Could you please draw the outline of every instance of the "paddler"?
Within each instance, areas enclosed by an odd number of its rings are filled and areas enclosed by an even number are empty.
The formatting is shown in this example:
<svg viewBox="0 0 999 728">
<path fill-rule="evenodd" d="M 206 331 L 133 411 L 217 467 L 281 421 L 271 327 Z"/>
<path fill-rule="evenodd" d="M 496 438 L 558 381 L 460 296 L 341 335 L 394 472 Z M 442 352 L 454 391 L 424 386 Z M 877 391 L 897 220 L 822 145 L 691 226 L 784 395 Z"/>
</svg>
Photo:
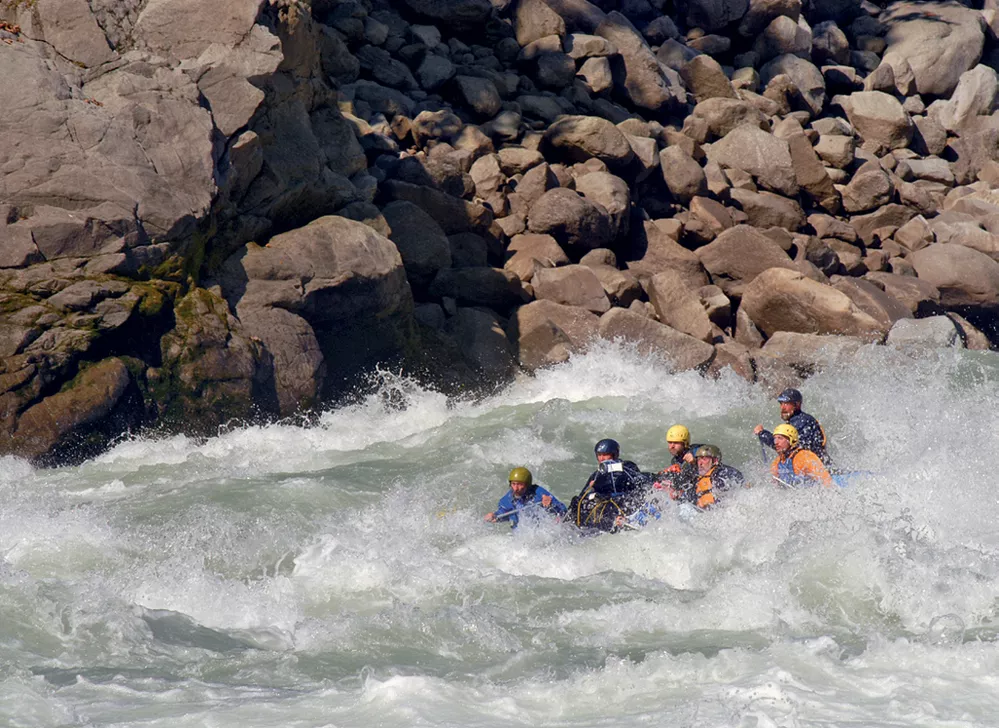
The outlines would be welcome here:
<svg viewBox="0 0 999 728">
<path fill-rule="evenodd" d="M 815 453 L 800 446 L 798 430 L 793 426 L 787 423 L 776 426 L 772 435 L 777 455 L 771 465 L 771 471 L 775 481 L 786 487 L 820 484 L 826 487 L 832 487 L 833 481 L 826 467 Z"/>
<path fill-rule="evenodd" d="M 721 450 L 713 444 L 705 444 L 698 447 L 695 454 L 698 476 L 696 483 L 690 488 L 682 493 L 679 499 L 690 503 L 703 510 L 715 505 L 718 501 L 719 494 L 732 488 L 745 486 L 745 479 L 742 473 L 738 470 L 721 462 Z"/>
<path fill-rule="evenodd" d="M 803 396 L 799 390 L 792 388 L 787 388 L 780 393 L 777 398 L 780 408 L 780 415 L 782 420 L 795 428 L 799 434 L 801 448 L 814 452 L 826 466 L 831 465 L 826 448 L 826 437 L 824 431 L 815 417 L 802 411 Z M 775 450 L 774 433 L 766 431 L 762 425 L 757 425 L 753 431 L 765 446 Z"/>
<path fill-rule="evenodd" d="M 681 493 L 688 491 L 695 483 L 698 476 L 696 463 L 694 454 L 700 445 L 691 446 L 689 429 L 685 425 L 675 424 L 667 429 L 665 438 L 671 457 L 671 462 L 655 476 L 654 485 L 655 489 L 665 489 L 672 499 L 677 500 L 681 498 Z"/>
<path fill-rule="evenodd" d="M 531 471 L 525 467 L 516 467 L 511 470 L 508 478 L 509 490 L 499 501 L 496 511 L 488 513 L 483 518 L 488 522 L 511 521 L 511 528 L 517 528 L 521 514 L 545 512 L 557 517 L 567 512 L 566 506 L 542 486 L 534 483 Z"/>
<path fill-rule="evenodd" d="M 614 532 L 624 526 L 628 517 L 637 512 L 644 505 L 647 477 L 634 462 L 620 460 L 620 446 L 618 442 L 610 438 L 597 441 L 594 451 L 599 466 L 589 477 L 581 493 L 573 498 L 569 507 L 570 517 L 578 527 L 593 527 L 605 531 Z"/>
</svg>

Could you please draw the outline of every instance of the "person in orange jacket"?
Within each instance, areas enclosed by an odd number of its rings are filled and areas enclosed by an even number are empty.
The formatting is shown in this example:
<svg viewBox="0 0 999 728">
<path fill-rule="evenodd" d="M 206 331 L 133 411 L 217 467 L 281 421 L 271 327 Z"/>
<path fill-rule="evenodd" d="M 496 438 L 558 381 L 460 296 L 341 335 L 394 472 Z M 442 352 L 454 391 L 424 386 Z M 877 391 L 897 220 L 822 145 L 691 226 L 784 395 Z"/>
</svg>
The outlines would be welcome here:
<svg viewBox="0 0 999 728">
<path fill-rule="evenodd" d="M 718 494 L 734 487 L 741 487 L 746 485 L 744 476 L 740 471 L 721 462 L 721 451 L 716 445 L 706 444 L 698 447 L 695 454 L 699 477 L 691 490 L 685 494 L 684 500 L 692 503 L 700 509 L 704 510 L 718 502 Z"/>
<path fill-rule="evenodd" d="M 786 487 L 794 487 L 818 483 L 826 487 L 832 487 L 833 483 L 831 476 L 819 457 L 814 452 L 799 447 L 799 434 L 795 427 L 787 423 L 776 426 L 773 432 L 774 443 L 777 454 L 771 465 L 771 471 L 775 480 Z"/>
</svg>

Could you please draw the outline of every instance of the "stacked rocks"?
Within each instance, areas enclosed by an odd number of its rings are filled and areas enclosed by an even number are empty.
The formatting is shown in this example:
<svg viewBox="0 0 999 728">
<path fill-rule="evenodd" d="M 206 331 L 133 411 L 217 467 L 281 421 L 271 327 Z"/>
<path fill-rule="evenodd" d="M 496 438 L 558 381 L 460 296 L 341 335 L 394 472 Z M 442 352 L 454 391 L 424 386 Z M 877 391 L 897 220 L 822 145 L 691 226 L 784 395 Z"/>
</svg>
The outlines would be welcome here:
<svg viewBox="0 0 999 728">
<path fill-rule="evenodd" d="M 377 362 L 436 373 L 437 385 L 460 391 L 503 384 L 515 373 L 563 361 L 598 337 L 628 340 L 678 369 L 723 370 L 780 387 L 870 343 L 988 348 L 999 341 L 999 139 L 994 8 L 977 11 L 952 2 L 893 2 L 884 7 L 853 0 L 690 0 L 675 7 L 660 0 L 223 0 L 208 7 L 185 0 L 113 3 L 53 0 L 0 8 L 0 106 L 0 157 L 6 161 L 0 188 L 0 448 L 45 463 L 87 457 L 124 430 L 150 424 L 207 434 L 226 422 L 306 413 L 349 394 Z"/>
</svg>

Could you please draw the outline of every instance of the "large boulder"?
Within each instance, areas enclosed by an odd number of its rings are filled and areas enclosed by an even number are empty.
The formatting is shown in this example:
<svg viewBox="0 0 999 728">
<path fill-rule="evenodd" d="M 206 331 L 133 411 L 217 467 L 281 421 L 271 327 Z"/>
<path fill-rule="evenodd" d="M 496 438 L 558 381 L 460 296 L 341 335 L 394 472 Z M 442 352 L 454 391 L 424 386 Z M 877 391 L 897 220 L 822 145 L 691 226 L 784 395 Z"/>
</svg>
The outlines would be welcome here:
<svg viewBox="0 0 999 728">
<path fill-rule="evenodd" d="M 466 232 L 486 233 L 494 219 L 492 213 L 482 205 L 458 198 L 436 189 L 399 180 L 389 180 L 379 187 L 390 200 L 404 200 L 412 203 L 429 214 L 445 233 L 449 235 Z"/>
<path fill-rule="evenodd" d="M 680 274 L 675 271 L 667 270 L 654 275 L 647 286 L 649 298 L 661 322 L 679 331 L 702 341 L 710 343 L 714 340 L 714 328 L 697 292 L 690 289 Z"/>
<path fill-rule="evenodd" d="M 887 45 L 883 60 L 894 69 L 896 79 L 908 74 L 914 77 L 915 91 L 921 94 L 947 97 L 953 92 L 962 74 L 975 66 L 981 57 L 985 39 L 980 13 L 955 2 L 901 2 L 894 2 L 880 20 L 889 29 L 885 37 Z"/>
<path fill-rule="evenodd" d="M 577 177 L 574 188 L 588 200 L 606 211 L 610 229 L 609 233 L 612 241 L 628 234 L 631 216 L 631 195 L 629 185 L 624 179 L 606 172 L 599 171 Z"/>
<path fill-rule="evenodd" d="M 787 142 L 780 139 L 752 124 L 744 124 L 730 132 L 722 139 L 710 145 L 707 149 L 708 159 L 726 168 L 739 169 L 753 176 L 760 185 L 769 190 L 783 195 L 794 196 L 798 194 L 799 188 Z"/>
<path fill-rule="evenodd" d="M 888 149 L 898 149 L 907 147 L 912 141 L 914 126 L 911 118 L 896 98 L 880 91 L 860 91 L 849 95 L 842 103 L 850 122 L 864 141 L 871 142 Z"/>
<path fill-rule="evenodd" d="M 541 300 L 532 302 L 517 309 L 511 317 L 507 327 L 507 336 L 514 346 L 521 366 L 530 372 L 542 367 L 567 361 L 572 353 L 583 351 L 598 334 L 599 317 L 593 313 L 581 308 L 563 305 L 552 301 Z"/>
<path fill-rule="evenodd" d="M 672 196 L 682 203 L 688 205 L 693 197 L 707 194 L 707 182 L 703 168 L 682 148 L 678 146 L 668 146 L 659 153 L 659 160 L 664 180 Z"/>
<path fill-rule="evenodd" d="M 762 349 L 765 354 L 784 364 L 789 366 L 802 376 L 810 376 L 822 368 L 834 365 L 848 366 L 854 361 L 863 347 L 870 344 L 863 337 L 838 335 L 831 336 L 783 331 L 778 331 L 767 340 Z"/>
<path fill-rule="evenodd" d="M 468 30 L 482 25 L 488 18 L 492 10 L 492 4 L 487 0 L 402 0 L 403 4 L 420 16 L 434 22 L 445 26 Z"/>
<path fill-rule="evenodd" d="M 683 371 L 693 369 L 705 369 L 715 356 L 713 346 L 628 309 L 615 308 L 601 316 L 599 324 L 599 334 L 603 339 L 623 341 L 634 344 L 642 355 L 661 357 L 675 371 Z"/>
<path fill-rule="evenodd" d="M 769 123 L 765 114 L 751 102 L 746 100 L 720 97 L 713 97 L 701 101 L 694 107 L 692 115 L 695 119 L 704 120 L 711 138 L 718 138 L 723 137 L 738 127 L 744 124 L 750 124 L 765 130 L 769 128 Z"/>
<path fill-rule="evenodd" d="M 706 271 L 697 255 L 679 244 L 676 240 L 668 235 L 653 221 L 644 221 L 640 230 L 636 230 L 632 240 L 633 247 L 627 264 L 628 270 L 641 280 L 645 281 L 663 270 L 674 270 L 680 273 L 689 287 L 694 290 L 710 282 Z"/>
<path fill-rule="evenodd" d="M 598 278 L 589 267 L 581 265 L 570 265 L 556 268 L 544 268 L 537 271 L 532 281 L 536 299 L 551 300 L 564 305 L 583 308 L 598 314 L 606 312 L 610 307 L 610 302 Z"/>
<path fill-rule="evenodd" d="M 758 275 L 745 289 L 742 300 L 742 306 L 759 329 L 768 337 L 779 331 L 818 334 L 838 334 L 858 336 L 866 340 L 881 339 L 885 331 L 880 323 L 853 304 L 849 297 L 832 287 L 809 279 L 801 273 L 783 268 L 772 268 Z"/>
<path fill-rule="evenodd" d="M 28 409 L 19 417 L 16 428 L 2 450 L 44 465 L 81 461 L 98 453 L 120 432 L 139 424 L 142 418 L 141 401 L 137 388 L 124 362 L 118 358 L 108 358 L 84 370 L 61 391 L 46 398 Z"/>
<path fill-rule="evenodd" d="M 963 74 L 950 99 L 934 101 L 929 108 L 929 113 L 948 131 L 957 132 L 976 117 L 990 115 L 995 110 L 999 93 L 999 76 L 993 68 L 981 64 Z"/>
<path fill-rule="evenodd" d="M 544 143 L 552 155 L 571 161 L 585 161 L 591 158 L 599 159 L 613 169 L 620 169 L 629 163 L 634 157 L 634 153 L 625 135 L 617 126 L 605 119 L 593 116 L 569 116 L 561 119 L 550 126 L 545 132 Z"/>
<path fill-rule="evenodd" d="M 451 267 L 451 253 L 449 241 L 444 232 L 428 214 L 411 202 L 399 200 L 390 203 L 382 209 L 382 213 L 389 227 L 389 237 L 399 250 L 407 276 L 412 283 L 422 288 L 426 288 L 440 269 Z"/>
<path fill-rule="evenodd" d="M 964 348 L 964 344 L 959 331 L 954 322 L 946 316 L 939 315 L 920 319 L 909 319 L 901 320 L 894 325 L 888 333 L 885 344 L 900 348 Z"/>
<path fill-rule="evenodd" d="M 248 422 L 262 415 L 275 415 L 279 413 L 273 377 L 273 365 L 262 344 L 247 333 L 242 323 L 230 312 L 227 302 L 213 291 L 196 287 L 177 301 L 172 311 L 177 325 L 160 339 L 161 365 L 147 373 L 161 410 L 159 420 L 166 426 L 204 435 L 217 434 L 219 427 L 233 421 Z"/>
<path fill-rule="evenodd" d="M 796 271 L 796 266 L 783 249 L 769 237 L 748 225 L 738 225 L 723 232 L 712 242 L 696 250 L 696 254 L 715 282 L 728 295 L 739 295 L 744 287 L 766 270 L 778 267 Z"/>
<path fill-rule="evenodd" d="M 810 113 L 814 116 L 818 116 L 824 107 L 826 99 L 826 86 L 824 78 L 820 70 L 808 60 L 793 54 L 784 54 L 775 58 L 763 66 L 760 71 L 761 84 L 768 85 L 773 78 L 782 74 L 789 77 L 797 89 L 801 101 Z"/>
<path fill-rule="evenodd" d="M 251 244 L 229 258 L 221 268 L 219 284 L 230 308 L 234 309 L 247 334 L 258 338 L 274 358 L 274 379 L 282 417 L 312 406 L 342 390 L 354 376 L 378 363 L 400 359 L 414 344 L 413 298 L 396 244 L 362 223 L 335 216 L 326 216 L 295 230 L 273 237 L 265 247 Z"/>
<path fill-rule="evenodd" d="M 445 331 L 455 339 L 463 356 L 475 370 L 491 381 L 503 381 L 515 371 L 516 363 L 513 348 L 496 316 L 482 309 L 459 307 L 454 315 L 445 322 Z"/>
<path fill-rule="evenodd" d="M 606 211 L 570 189 L 560 187 L 546 191 L 530 208 L 528 219 L 528 227 L 531 232 L 550 235 L 568 251 L 584 251 L 607 246 L 613 237 L 609 217 Z"/>
<path fill-rule="evenodd" d="M 986 254 L 963 245 L 935 243 L 910 254 L 907 259 L 913 265 L 920 279 L 933 284 L 940 292 L 940 303 L 949 308 L 974 307 L 994 311 L 999 310 L 999 264 Z"/>
<path fill-rule="evenodd" d="M 913 316 L 922 317 L 943 312 L 940 303 L 940 293 L 937 287 L 927 280 L 915 277 L 877 271 L 865 274 L 865 278 L 878 287 L 883 289 L 886 293 L 906 306 Z"/>
<path fill-rule="evenodd" d="M 686 24 L 690 27 L 698 27 L 708 31 L 720 30 L 731 23 L 741 20 L 746 13 L 750 4 L 749 0 L 689 0 L 684 4 Z"/>
<path fill-rule="evenodd" d="M 899 320 L 905 318 L 911 318 L 913 314 L 906 305 L 871 282 L 864 279 L 854 278 L 841 278 L 833 284 L 834 288 L 848 296 L 858 308 L 871 316 L 881 324 L 886 330 Z"/>
<path fill-rule="evenodd" d="M 614 82 L 635 107 L 658 112 L 676 104 L 683 95 L 678 83 L 672 83 L 663 71 L 649 45 L 626 17 L 619 12 L 612 10 L 594 32 L 607 40 L 617 48 L 623 69 Z"/>
<path fill-rule="evenodd" d="M 451 298 L 466 306 L 481 306 L 504 312 L 526 302 L 528 298 L 517 275 L 509 270 L 486 267 L 471 267 L 458 269 L 441 269 L 429 287 L 429 294 L 436 298 Z"/>
</svg>

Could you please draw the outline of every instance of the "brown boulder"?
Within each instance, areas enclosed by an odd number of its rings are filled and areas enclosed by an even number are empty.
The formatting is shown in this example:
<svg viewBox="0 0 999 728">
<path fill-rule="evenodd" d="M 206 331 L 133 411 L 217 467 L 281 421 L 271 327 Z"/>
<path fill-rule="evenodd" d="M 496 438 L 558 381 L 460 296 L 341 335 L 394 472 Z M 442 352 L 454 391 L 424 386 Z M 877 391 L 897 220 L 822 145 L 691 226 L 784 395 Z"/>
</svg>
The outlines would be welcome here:
<svg viewBox="0 0 999 728">
<path fill-rule="evenodd" d="M 620 340 L 635 344 L 640 354 L 647 356 L 660 356 L 676 372 L 694 369 L 704 370 L 714 357 L 714 346 L 680 332 L 670 327 L 627 309 L 615 308 L 600 316 L 599 333 L 602 338 L 609 340 Z"/>
<path fill-rule="evenodd" d="M 746 225 L 738 225 L 720 234 L 713 242 L 696 250 L 696 255 L 712 277 L 713 282 L 729 295 L 741 295 L 741 290 L 763 271 L 777 267 L 796 270 L 794 263 L 777 243 L 756 229 Z"/>
<path fill-rule="evenodd" d="M 912 275 L 901 275 L 896 273 L 878 272 L 869 272 L 863 277 L 878 287 L 883 289 L 886 293 L 906 306 L 914 316 L 926 316 L 943 312 L 940 306 L 940 294 L 936 286 L 926 280 L 920 279 Z"/>
<path fill-rule="evenodd" d="M 876 320 L 862 311 L 844 294 L 830 286 L 815 282 L 798 272 L 780 268 L 772 268 L 758 275 L 745 289 L 741 304 L 758 328 L 768 337 L 779 331 L 820 334 L 838 334 L 859 336 L 867 340 L 882 338 L 885 332 Z"/>
<path fill-rule="evenodd" d="M 732 168 L 741 170 L 751 175 L 762 187 L 786 196 L 797 196 L 799 188 L 787 142 L 776 137 L 752 124 L 743 124 L 727 134 L 724 138 L 712 144 L 707 152 L 709 160 L 716 162 L 724 168 Z"/>
<path fill-rule="evenodd" d="M 589 267 L 580 265 L 569 265 L 557 268 L 539 269 L 532 280 L 535 296 L 538 300 L 551 300 L 560 304 L 583 308 L 599 314 L 607 311 L 611 305 L 601 283 L 595 274 Z"/>
<path fill-rule="evenodd" d="M 425 288 L 435 276 L 438 270 L 451 267 L 451 253 L 449 241 L 444 232 L 430 216 L 420 208 L 410 202 L 400 200 L 389 203 L 382 209 L 382 213 L 389 226 L 389 237 L 399 250 L 407 276 L 413 285 Z"/>
<path fill-rule="evenodd" d="M 633 259 L 626 263 L 628 268 L 639 280 L 647 280 L 657 273 L 666 270 L 675 270 L 681 274 L 689 287 L 694 289 L 709 283 L 708 275 L 697 254 L 685 248 L 664 232 L 652 221 L 645 221 L 639 234 L 633 237 L 635 248 L 632 252 Z"/>
<path fill-rule="evenodd" d="M 835 288 L 849 297 L 857 307 L 871 316 L 881 324 L 887 331 L 898 319 L 912 317 L 912 313 L 906 305 L 869 281 L 859 278 L 841 278 L 833 284 Z"/>
<path fill-rule="evenodd" d="M 907 259 L 915 268 L 919 279 L 933 284 L 940 291 L 940 303 L 947 308 L 969 307 L 993 310 L 999 309 L 999 264 L 986 254 L 962 245 L 936 243 L 910 254 Z"/>
<path fill-rule="evenodd" d="M 517 275 L 509 270 L 486 267 L 472 267 L 457 269 L 441 269 L 430 285 L 429 294 L 436 298 L 453 298 L 460 304 L 467 306 L 482 306 L 503 312 L 524 303 L 529 299 Z"/>
<path fill-rule="evenodd" d="M 447 319 L 444 329 L 457 342 L 463 357 L 477 371 L 492 381 L 501 381 L 512 374 L 516 366 L 513 348 L 496 316 L 482 309 L 459 307 L 453 316 Z"/>
<path fill-rule="evenodd" d="M 545 366 L 566 362 L 572 353 L 583 351 L 592 339 L 596 338 L 599 324 L 599 317 L 585 309 L 558 304 L 552 301 L 541 300 L 519 307 L 510 318 L 507 328 L 507 336 L 514 346 L 521 366 L 530 372 Z"/>
<path fill-rule="evenodd" d="M 697 292 L 689 288 L 680 274 L 675 271 L 667 270 L 653 276 L 647 286 L 649 298 L 661 322 L 681 332 L 711 344 L 714 337 L 714 328 Z"/>
<path fill-rule="evenodd" d="M 546 131 L 543 142 L 546 149 L 556 157 L 575 162 L 582 162 L 592 158 L 599 159 L 612 169 L 620 169 L 627 165 L 634 157 L 634 153 L 624 133 L 611 122 L 603 118 L 591 116 L 566 116 L 553 123 Z"/>
<path fill-rule="evenodd" d="M 778 331 L 763 345 L 763 352 L 792 368 L 803 377 L 811 376 L 824 367 L 835 365 L 843 366 L 855 361 L 860 351 L 870 343 L 862 337 L 837 335 L 823 335 Z"/>
<path fill-rule="evenodd" d="M 17 427 L 3 450 L 43 465 L 61 462 L 78 462 L 94 455 L 106 447 L 115 434 L 141 422 L 141 404 L 136 387 L 125 364 L 119 358 L 108 358 L 84 370 L 65 389 L 42 400 L 22 413 L 17 422 Z"/>
<path fill-rule="evenodd" d="M 551 235 L 561 245 L 568 249 L 588 250 L 607 246 L 612 239 L 609 217 L 604 210 L 572 190 L 560 187 L 546 191 L 531 207 L 528 218 L 528 227 L 531 232 Z"/>
</svg>

